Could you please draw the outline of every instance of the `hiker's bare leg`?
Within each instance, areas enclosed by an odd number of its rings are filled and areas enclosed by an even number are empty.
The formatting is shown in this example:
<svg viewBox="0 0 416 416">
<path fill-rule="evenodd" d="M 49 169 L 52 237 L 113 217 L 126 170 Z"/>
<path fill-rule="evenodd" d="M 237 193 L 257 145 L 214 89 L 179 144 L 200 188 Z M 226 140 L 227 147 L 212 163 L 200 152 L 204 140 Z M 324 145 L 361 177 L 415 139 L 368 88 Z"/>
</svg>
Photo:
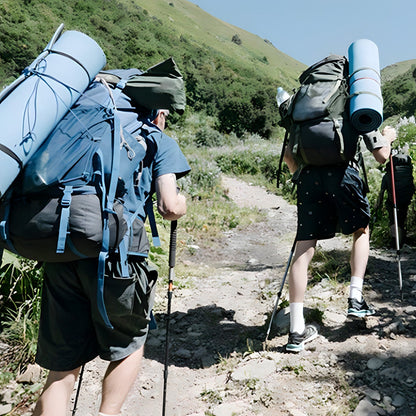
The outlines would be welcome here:
<svg viewBox="0 0 416 416">
<path fill-rule="evenodd" d="M 351 275 L 359 277 L 363 280 L 365 275 L 369 254 L 369 228 L 367 225 L 366 229 L 362 228 L 353 233 L 353 242 L 350 260 L 351 271 Z"/>
<path fill-rule="evenodd" d="M 36 404 L 33 416 L 66 416 L 69 402 L 74 389 L 74 385 L 80 371 L 80 367 L 70 371 L 50 371 L 42 393 Z"/>
<path fill-rule="evenodd" d="M 349 298 L 354 298 L 361 302 L 362 296 L 363 282 L 367 265 L 369 253 L 369 227 L 364 228 L 362 228 L 353 233 L 353 242 L 350 260 L 351 274 Z"/>
<path fill-rule="evenodd" d="M 303 302 L 308 280 L 307 275 L 308 267 L 313 257 L 317 240 L 306 240 L 297 242 L 292 264 L 289 274 L 289 294 L 290 302 Z"/>
<path fill-rule="evenodd" d="M 117 415 L 121 412 L 121 408 L 137 376 L 140 369 L 141 361 L 143 355 L 144 347 L 142 346 L 141 348 L 122 360 L 111 362 L 108 367 L 103 381 L 102 392 L 102 401 L 100 407 L 100 412 L 110 415 Z"/>
</svg>

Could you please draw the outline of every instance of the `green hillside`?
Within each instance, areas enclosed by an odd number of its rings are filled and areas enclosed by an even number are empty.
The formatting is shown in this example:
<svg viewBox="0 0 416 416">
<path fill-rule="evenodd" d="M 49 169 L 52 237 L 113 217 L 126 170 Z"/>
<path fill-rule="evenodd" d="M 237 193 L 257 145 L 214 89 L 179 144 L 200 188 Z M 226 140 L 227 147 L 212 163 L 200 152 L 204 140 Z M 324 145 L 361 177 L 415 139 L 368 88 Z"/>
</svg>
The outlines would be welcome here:
<svg viewBox="0 0 416 416">
<path fill-rule="evenodd" d="M 385 118 L 403 116 L 408 117 L 416 115 L 416 60 L 411 60 L 407 61 L 403 61 L 385 68 L 382 72 L 382 84 L 384 104 L 384 114 Z"/>
<path fill-rule="evenodd" d="M 172 31 L 176 31 L 192 40 L 197 45 L 203 45 L 211 50 L 216 54 L 224 55 L 240 64 L 249 66 L 257 72 L 290 86 L 296 81 L 299 74 L 306 66 L 276 49 L 271 42 L 258 36 L 220 20 L 203 11 L 200 7 L 186 0 L 141 0 L 136 0 L 137 4 L 148 10 L 150 14 L 157 17 L 168 24 Z M 235 34 L 241 39 L 241 44 L 232 43 L 232 39 Z"/>
<path fill-rule="evenodd" d="M 393 80 L 395 78 L 404 74 L 410 69 L 413 67 L 411 66 L 416 66 L 416 59 L 412 59 L 414 60 L 409 60 L 396 63 L 388 66 L 381 70 L 381 75 L 382 81 L 383 83 L 389 81 Z"/>
<path fill-rule="evenodd" d="M 42 51 L 59 24 L 64 23 L 66 30 L 79 30 L 95 39 L 104 50 L 110 68 L 122 68 L 135 67 L 145 69 L 171 56 L 175 59 L 186 81 L 188 112 L 202 111 L 216 119 L 216 129 L 223 133 L 235 132 L 239 137 L 246 132 L 256 133 L 266 138 L 271 137 L 276 128 L 277 108 L 275 101 L 276 86 L 282 85 L 289 89 L 297 85 L 297 78 L 304 65 L 282 53 L 267 41 L 215 18 L 186 0 L 120 0 L 116 1 L 100 0 L 71 0 L 64 2 L 60 0 L 27 1 L 2 0 L 0 4 L 0 78 L 3 86 L 9 83 Z"/>
</svg>

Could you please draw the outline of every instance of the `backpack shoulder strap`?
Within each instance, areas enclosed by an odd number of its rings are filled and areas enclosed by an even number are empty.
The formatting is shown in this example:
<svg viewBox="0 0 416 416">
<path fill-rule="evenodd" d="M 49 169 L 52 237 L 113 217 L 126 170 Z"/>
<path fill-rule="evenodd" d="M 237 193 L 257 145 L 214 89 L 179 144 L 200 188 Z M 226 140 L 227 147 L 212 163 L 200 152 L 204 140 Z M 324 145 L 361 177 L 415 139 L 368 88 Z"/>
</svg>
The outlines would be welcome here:
<svg viewBox="0 0 416 416">
<path fill-rule="evenodd" d="M 102 244 L 98 260 L 97 285 L 97 306 L 102 317 L 105 323 L 109 328 L 113 328 L 106 311 L 104 299 L 104 286 L 105 266 L 108 256 L 110 235 L 108 214 L 113 213 L 113 205 L 115 197 L 118 179 L 120 155 L 120 134 L 121 130 L 120 122 L 115 103 L 117 97 L 120 93 L 126 81 L 122 80 L 117 84 L 113 94 L 107 85 L 113 104 L 114 118 L 114 122 L 112 138 L 113 142 L 112 168 L 108 192 L 103 193 L 103 231 Z M 104 178 L 102 176 L 102 184 L 105 191 Z M 105 81 L 102 82 L 106 85 Z"/>
</svg>

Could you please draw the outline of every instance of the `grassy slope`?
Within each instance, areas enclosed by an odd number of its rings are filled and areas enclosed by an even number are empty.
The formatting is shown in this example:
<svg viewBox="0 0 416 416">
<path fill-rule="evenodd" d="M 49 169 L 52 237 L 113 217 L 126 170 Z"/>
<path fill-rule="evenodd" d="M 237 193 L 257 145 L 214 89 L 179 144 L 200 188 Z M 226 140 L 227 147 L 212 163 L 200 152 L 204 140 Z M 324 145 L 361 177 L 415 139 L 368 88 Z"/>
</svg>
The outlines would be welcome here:
<svg viewBox="0 0 416 416">
<path fill-rule="evenodd" d="M 88 0 L 76 3 L 51 0 L 16 4 L 13 0 L 1 0 L 0 5 L 0 24 L 2 20 L 1 13 L 6 17 L 1 31 L 5 32 L 4 45 L 0 45 L 0 50 L 12 39 L 15 47 L 10 51 L 16 64 L 3 67 L 1 57 L 0 62 L 1 86 L 7 85 L 15 76 L 16 72 L 20 73 L 23 67 L 35 58 L 46 44 L 59 24 L 63 22 L 66 30 L 80 30 L 95 39 L 105 51 L 110 65 L 117 65 L 117 60 L 125 54 L 126 44 L 132 41 L 132 32 L 136 33 L 135 39 L 140 43 L 140 38 L 151 47 L 157 48 L 158 41 L 163 57 L 170 51 L 174 57 L 181 53 L 181 35 L 197 50 L 201 48 L 213 56 L 219 56 L 230 63 L 230 67 L 253 70 L 261 77 L 271 79 L 290 88 L 296 86 L 298 76 L 306 66 L 280 51 L 269 42 L 255 35 L 215 18 L 194 4 L 186 0 L 122 0 L 112 3 L 101 0 L 97 1 Z M 151 25 L 136 20 L 139 7 L 155 18 L 152 36 L 147 31 Z M 131 62 L 150 61 L 151 54 L 147 53 L 145 45 L 136 57 L 130 50 Z M 161 22 L 161 31 L 171 30 L 171 39 L 177 39 L 175 46 L 163 43 L 167 40 L 163 33 L 159 34 L 157 20 Z M 237 45 L 230 40 L 237 33 L 243 44 Z M 136 19 L 128 19 L 129 13 Z M 153 43 L 148 42 L 153 37 Z"/>
<path fill-rule="evenodd" d="M 416 65 L 416 59 L 411 59 L 413 60 L 408 60 L 396 63 L 388 66 L 383 69 L 382 68 L 381 74 L 382 82 L 390 81 L 391 80 L 399 76 L 404 74 L 406 72 L 414 65 Z"/>
<path fill-rule="evenodd" d="M 230 59 L 248 66 L 273 79 L 284 80 L 290 85 L 296 84 L 297 77 L 306 66 L 276 49 L 272 44 L 257 36 L 214 17 L 203 10 L 198 6 L 186 0 L 142 0 L 135 0 L 136 3 L 148 11 L 151 15 L 156 16 L 166 24 L 170 25 L 173 30 L 192 38 L 197 45 L 205 45 L 215 53 L 226 55 Z M 237 45 L 230 41 L 236 33 L 240 38 L 243 44 Z M 265 56 L 267 59 L 267 63 L 263 61 Z"/>
</svg>

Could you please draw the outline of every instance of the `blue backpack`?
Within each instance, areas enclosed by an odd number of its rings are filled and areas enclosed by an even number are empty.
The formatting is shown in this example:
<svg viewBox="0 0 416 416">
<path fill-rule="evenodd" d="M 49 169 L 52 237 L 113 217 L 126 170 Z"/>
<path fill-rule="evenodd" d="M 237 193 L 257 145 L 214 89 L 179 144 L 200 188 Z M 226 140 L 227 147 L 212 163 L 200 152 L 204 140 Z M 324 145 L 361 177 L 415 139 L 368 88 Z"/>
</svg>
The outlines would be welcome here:
<svg viewBox="0 0 416 416">
<path fill-rule="evenodd" d="M 108 326 L 112 328 L 104 304 L 104 276 L 106 260 L 113 255 L 119 260 L 122 276 L 129 277 L 127 259 L 128 255 L 147 256 L 149 245 L 143 223 L 137 215 L 145 204 L 149 215 L 155 245 L 159 244 L 156 232 L 151 201 L 138 201 L 134 186 L 139 183 L 142 164 L 152 132 L 161 132 L 143 115 L 142 110 L 122 91 L 128 78 L 141 72 L 137 70 L 121 70 L 117 72 L 124 77 L 115 85 L 110 85 L 103 79 L 94 80 L 71 108 L 28 162 L 0 203 L 0 246 L 29 259 L 51 262 L 64 262 L 87 258 L 98 258 L 97 302 L 102 318 Z"/>
</svg>

